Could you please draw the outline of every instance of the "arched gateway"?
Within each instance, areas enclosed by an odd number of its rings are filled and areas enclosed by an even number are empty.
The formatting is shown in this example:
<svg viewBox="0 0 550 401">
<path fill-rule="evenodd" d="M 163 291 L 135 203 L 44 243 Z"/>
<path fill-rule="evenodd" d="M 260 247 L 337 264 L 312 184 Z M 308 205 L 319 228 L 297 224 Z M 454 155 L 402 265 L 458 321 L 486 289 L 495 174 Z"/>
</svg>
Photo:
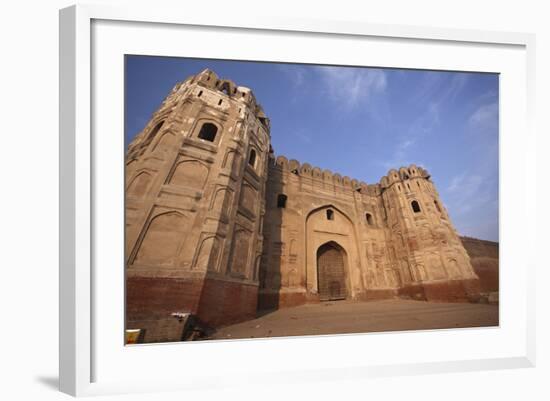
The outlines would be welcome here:
<svg viewBox="0 0 550 401">
<path fill-rule="evenodd" d="M 318 288 L 320 300 L 323 301 L 347 299 L 347 293 L 345 263 L 344 250 L 337 244 L 331 241 L 319 247 L 317 251 Z"/>
</svg>

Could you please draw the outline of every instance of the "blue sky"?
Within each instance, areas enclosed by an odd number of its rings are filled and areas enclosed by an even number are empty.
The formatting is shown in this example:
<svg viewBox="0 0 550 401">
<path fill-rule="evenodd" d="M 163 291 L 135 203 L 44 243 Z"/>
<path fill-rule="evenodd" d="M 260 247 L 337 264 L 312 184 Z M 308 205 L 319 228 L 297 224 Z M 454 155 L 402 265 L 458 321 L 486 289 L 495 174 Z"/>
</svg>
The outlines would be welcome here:
<svg viewBox="0 0 550 401">
<path fill-rule="evenodd" d="M 126 144 L 141 130 L 176 83 L 209 67 L 221 77 L 230 79 L 238 85 L 251 88 L 271 121 L 271 137 L 275 155 L 282 155 L 370 183 L 376 183 L 389 169 L 416 164 L 428 169 L 459 233 L 483 239 L 498 241 L 498 75 L 494 74 L 307 65 L 139 56 L 126 56 Z"/>
</svg>

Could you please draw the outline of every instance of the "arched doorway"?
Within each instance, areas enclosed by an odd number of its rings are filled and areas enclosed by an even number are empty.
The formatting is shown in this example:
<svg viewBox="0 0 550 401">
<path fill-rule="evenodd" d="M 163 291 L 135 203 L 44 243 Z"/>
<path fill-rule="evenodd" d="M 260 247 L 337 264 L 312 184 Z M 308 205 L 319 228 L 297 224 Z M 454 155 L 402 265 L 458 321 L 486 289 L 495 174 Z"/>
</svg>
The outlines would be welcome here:
<svg viewBox="0 0 550 401">
<path fill-rule="evenodd" d="M 344 251 L 339 245 L 334 242 L 328 242 L 321 246 L 317 251 L 318 292 L 321 301 L 336 300 L 347 299 L 347 294 L 345 264 Z"/>
</svg>

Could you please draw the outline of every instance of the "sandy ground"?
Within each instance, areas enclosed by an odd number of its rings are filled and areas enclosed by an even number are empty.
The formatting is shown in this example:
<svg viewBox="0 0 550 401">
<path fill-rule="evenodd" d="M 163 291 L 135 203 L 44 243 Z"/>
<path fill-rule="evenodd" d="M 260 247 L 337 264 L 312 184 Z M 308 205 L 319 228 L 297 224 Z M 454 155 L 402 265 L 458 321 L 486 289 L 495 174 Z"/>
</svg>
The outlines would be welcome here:
<svg viewBox="0 0 550 401">
<path fill-rule="evenodd" d="M 209 338 L 216 339 L 261 338 L 270 337 L 370 332 L 472 327 L 498 326 L 499 305 L 458 303 L 439 303 L 403 300 L 386 300 L 365 302 L 342 301 L 311 304 L 269 312 L 253 320 L 221 328 Z"/>
</svg>

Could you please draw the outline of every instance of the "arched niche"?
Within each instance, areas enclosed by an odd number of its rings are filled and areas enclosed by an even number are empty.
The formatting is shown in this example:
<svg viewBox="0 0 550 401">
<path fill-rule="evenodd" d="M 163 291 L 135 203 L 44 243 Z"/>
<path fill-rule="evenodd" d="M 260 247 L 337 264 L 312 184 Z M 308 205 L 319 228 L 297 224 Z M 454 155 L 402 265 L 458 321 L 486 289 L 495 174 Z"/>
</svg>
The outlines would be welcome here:
<svg viewBox="0 0 550 401">
<path fill-rule="evenodd" d="M 176 135 L 170 132 L 165 132 L 161 137 L 154 147 L 153 151 L 165 151 L 176 148 L 175 147 L 176 141 Z"/>
<path fill-rule="evenodd" d="M 257 191 L 251 186 L 247 184 L 243 184 L 241 190 L 240 201 L 240 205 L 248 211 L 255 214 L 255 210 L 257 201 Z"/>
<path fill-rule="evenodd" d="M 126 193 L 127 196 L 136 198 L 143 197 L 146 193 L 149 187 L 153 177 L 151 173 L 147 171 L 142 171 L 137 174 L 131 181 L 127 188 Z"/>
<path fill-rule="evenodd" d="M 362 282 L 360 266 L 360 244 L 358 243 L 355 224 L 344 211 L 332 204 L 328 204 L 314 209 L 309 212 L 306 217 L 305 237 L 306 259 L 306 281 L 307 291 L 313 294 L 319 294 L 319 288 L 317 258 L 317 251 L 321 245 L 332 241 L 337 243 L 341 248 L 345 250 L 347 271 L 347 282 L 348 296 L 353 297 L 357 290 L 360 291 L 364 290 Z"/>
<path fill-rule="evenodd" d="M 193 160 L 178 162 L 173 172 L 169 181 L 169 184 L 194 189 L 202 189 L 206 182 L 208 175 L 208 168 L 203 163 Z"/>
<path fill-rule="evenodd" d="M 217 262 L 219 254 L 220 246 L 220 240 L 216 236 L 212 235 L 201 240 L 197 253 L 197 255 L 193 269 L 200 270 L 208 270 L 213 271 L 217 269 Z"/>
<path fill-rule="evenodd" d="M 233 238 L 231 262 L 230 266 L 231 274 L 241 277 L 245 277 L 250 270 L 248 265 L 249 261 L 249 257 L 250 243 L 252 234 L 250 231 L 243 229 L 237 229 L 234 234 Z"/>
<path fill-rule="evenodd" d="M 178 254 L 179 247 L 183 242 L 187 233 L 187 219 L 183 214 L 173 211 L 160 214 L 152 218 L 146 227 L 143 235 L 133 263 L 135 265 L 158 266 L 170 266 L 174 265 Z"/>
</svg>

